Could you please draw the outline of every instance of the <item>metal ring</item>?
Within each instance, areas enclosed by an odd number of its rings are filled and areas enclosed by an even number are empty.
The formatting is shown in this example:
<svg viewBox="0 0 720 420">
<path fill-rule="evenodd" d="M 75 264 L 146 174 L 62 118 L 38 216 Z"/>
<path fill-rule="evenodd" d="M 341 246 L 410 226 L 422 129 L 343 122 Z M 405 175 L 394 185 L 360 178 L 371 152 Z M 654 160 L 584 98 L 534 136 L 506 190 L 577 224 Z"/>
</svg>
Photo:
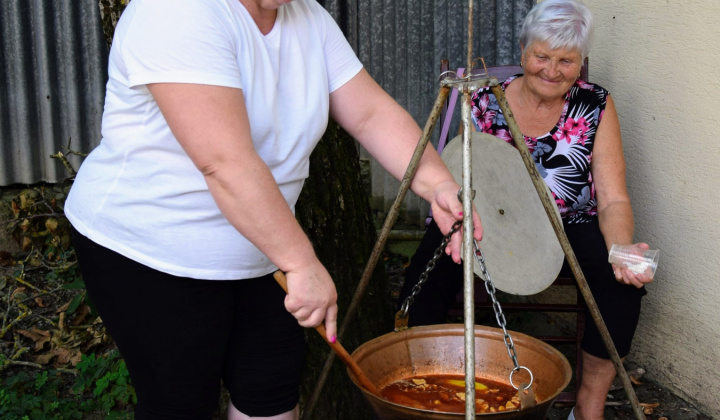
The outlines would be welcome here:
<svg viewBox="0 0 720 420">
<path fill-rule="evenodd" d="M 409 296 L 403 303 L 400 310 L 402 311 L 401 318 L 407 318 L 409 310 L 409 308 L 412 303 L 413 302 L 409 299 L 411 298 Z"/>
<path fill-rule="evenodd" d="M 463 200 L 463 191 L 462 187 L 458 190 L 457 197 L 460 202 L 464 201 Z M 472 189 L 471 192 L 471 200 L 474 200 L 475 196 L 476 190 Z"/>
<path fill-rule="evenodd" d="M 443 80 L 443 76 L 452 74 L 453 76 L 454 74 L 455 79 L 460 79 L 460 78 L 456 72 L 452 70 L 448 70 L 446 71 L 441 73 L 438 78 L 439 81 Z"/>
<path fill-rule="evenodd" d="M 513 375 L 514 373 L 523 369 L 527 370 L 530 376 L 530 381 L 528 385 L 523 389 L 523 391 L 529 389 L 532 384 L 534 379 L 532 373 L 529 368 L 528 368 L 524 366 L 519 366 L 514 368 L 511 372 L 509 376 L 509 380 L 511 385 L 514 389 L 518 390 L 519 388 L 513 382 Z"/>
</svg>

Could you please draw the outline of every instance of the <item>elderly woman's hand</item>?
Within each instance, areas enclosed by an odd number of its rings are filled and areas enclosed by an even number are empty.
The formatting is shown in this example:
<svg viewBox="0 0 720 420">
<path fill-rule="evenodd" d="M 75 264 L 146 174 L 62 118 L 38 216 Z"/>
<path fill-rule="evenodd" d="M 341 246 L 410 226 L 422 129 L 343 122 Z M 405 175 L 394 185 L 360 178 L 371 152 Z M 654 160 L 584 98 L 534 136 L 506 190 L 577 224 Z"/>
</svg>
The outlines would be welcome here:
<svg viewBox="0 0 720 420">
<path fill-rule="evenodd" d="M 628 268 L 612 264 L 612 266 L 616 280 L 621 283 L 634 286 L 634 287 L 639 288 L 653 281 L 654 279 L 643 273 L 638 274 Z M 649 244 L 640 242 L 632 245 L 638 249 L 645 250 L 649 249 Z"/>
<path fill-rule="evenodd" d="M 462 203 L 458 198 L 458 192 L 460 188 L 454 181 L 447 181 L 439 183 L 435 186 L 433 198 L 430 202 L 434 219 L 443 234 L 447 234 L 451 229 L 455 222 L 463 219 L 463 207 Z M 461 249 L 463 240 L 461 228 L 451 238 L 451 240 L 445 250 L 446 254 L 450 255 L 455 263 L 460 263 L 462 258 Z M 479 215 L 473 205 L 473 223 L 474 227 L 473 238 L 479 241 L 481 240 L 483 231 Z"/>
</svg>

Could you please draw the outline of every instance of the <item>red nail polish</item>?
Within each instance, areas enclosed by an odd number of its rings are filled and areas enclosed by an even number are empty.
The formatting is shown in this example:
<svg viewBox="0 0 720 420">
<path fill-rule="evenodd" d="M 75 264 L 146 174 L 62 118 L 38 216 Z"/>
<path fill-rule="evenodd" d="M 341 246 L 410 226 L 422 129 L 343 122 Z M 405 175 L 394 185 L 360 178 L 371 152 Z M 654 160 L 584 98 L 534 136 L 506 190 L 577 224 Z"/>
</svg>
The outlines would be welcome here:
<svg viewBox="0 0 720 420">
<path fill-rule="evenodd" d="M 337 340 L 335 335 L 334 334 L 331 338 L 330 342 L 333 343 L 335 343 Z"/>
<path fill-rule="evenodd" d="M 458 214 L 461 218 L 462 217 L 464 213 L 463 212 L 459 212 Z"/>
</svg>

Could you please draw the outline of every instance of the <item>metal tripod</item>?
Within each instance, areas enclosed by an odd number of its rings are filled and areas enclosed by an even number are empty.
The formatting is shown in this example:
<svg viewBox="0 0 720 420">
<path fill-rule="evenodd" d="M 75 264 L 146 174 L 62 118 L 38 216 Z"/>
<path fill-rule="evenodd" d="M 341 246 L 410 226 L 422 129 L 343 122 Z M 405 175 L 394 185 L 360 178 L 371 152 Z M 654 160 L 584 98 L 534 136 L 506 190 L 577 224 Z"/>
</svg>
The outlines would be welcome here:
<svg viewBox="0 0 720 420">
<path fill-rule="evenodd" d="M 560 219 L 555 212 L 555 204 L 546 191 L 545 184 L 537 169 L 497 78 L 486 74 L 478 77 L 472 76 L 473 62 L 472 46 L 473 24 L 473 0 L 468 0 L 468 16 L 467 69 L 463 77 L 449 77 L 440 81 L 440 90 L 399 188 L 397 196 L 390 209 L 352 300 L 339 330 L 338 338 L 342 337 L 350 324 L 383 250 L 391 230 L 398 217 L 402 203 L 417 171 L 419 163 L 451 89 L 455 88 L 462 93 L 461 112 L 461 123 L 463 130 L 462 187 L 463 217 L 463 260 L 469 262 L 474 259 L 472 208 L 471 94 L 477 90 L 489 86 L 495 96 L 508 124 L 515 146 L 520 154 L 558 239 L 590 313 L 597 326 L 604 344 L 610 355 L 632 407 L 637 420 L 647 420 L 617 351 L 567 237 Z M 467 262 L 464 266 L 464 318 L 465 348 L 466 404 L 466 420 L 475 420 L 475 345 L 474 329 L 475 324 L 473 264 Z M 334 353 L 330 352 L 316 386 L 303 412 L 303 420 L 308 420 L 319 397 L 334 359 Z"/>
</svg>

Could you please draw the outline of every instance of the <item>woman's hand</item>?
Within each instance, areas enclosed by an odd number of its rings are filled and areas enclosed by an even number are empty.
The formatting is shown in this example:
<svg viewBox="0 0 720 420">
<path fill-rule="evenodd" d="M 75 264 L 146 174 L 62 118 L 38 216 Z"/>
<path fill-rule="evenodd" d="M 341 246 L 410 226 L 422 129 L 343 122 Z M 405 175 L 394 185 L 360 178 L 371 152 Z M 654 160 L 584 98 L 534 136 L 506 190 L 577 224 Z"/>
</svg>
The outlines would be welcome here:
<svg viewBox="0 0 720 420">
<path fill-rule="evenodd" d="M 462 203 L 458 198 L 458 192 L 461 188 L 453 181 L 446 181 L 436 185 L 433 196 L 430 202 L 434 219 L 443 234 L 447 234 L 451 229 L 454 223 L 459 220 L 463 220 L 463 207 Z M 460 229 L 452 235 L 451 240 L 445 250 L 446 254 L 451 256 L 456 263 L 460 263 L 462 258 L 461 248 L 463 241 L 463 230 Z M 480 218 L 473 205 L 473 225 L 474 227 L 473 238 L 479 241 L 481 241 L 483 232 Z"/>
<path fill-rule="evenodd" d="M 302 327 L 313 328 L 324 322 L 327 340 L 334 343 L 337 332 L 337 294 L 335 286 L 330 275 L 322 264 L 317 259 L 314 263 L 286 272 L 288 293 L 285 299 L 285 307 L 298 321 Z"/>
<path fill-rule="evenodd" d="M 639 288 L 653 281 L 653 279 L 644 273 L 637 274 L 629 268 L 612 264 L 612 266 L 616 280 L 621 283 Z M 649 249 L 649 244 L 641 242 L 631 245 L 643 251 Z"/>
</svg>

